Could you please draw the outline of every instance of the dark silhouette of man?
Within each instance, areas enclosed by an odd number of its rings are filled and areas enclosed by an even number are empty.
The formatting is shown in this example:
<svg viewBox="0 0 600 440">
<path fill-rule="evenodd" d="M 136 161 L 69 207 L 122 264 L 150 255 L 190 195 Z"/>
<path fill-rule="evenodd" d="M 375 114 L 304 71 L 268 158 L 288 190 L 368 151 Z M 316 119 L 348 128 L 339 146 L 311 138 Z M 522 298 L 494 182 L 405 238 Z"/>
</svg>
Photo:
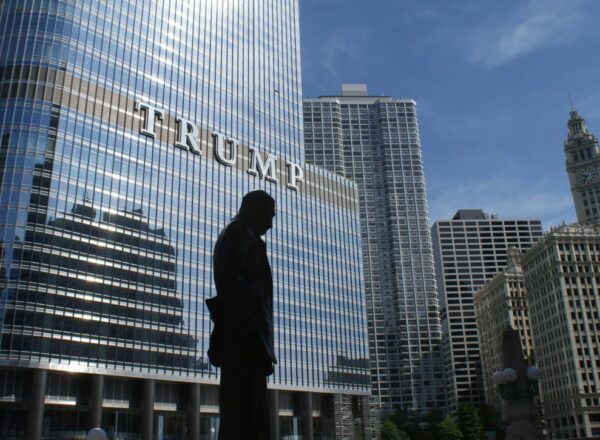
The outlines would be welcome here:
<svg viewBox="0 0 600 440">
<path fill-rule="evenodd" d="M 269 440 L 269 427 L 266 377 L 273 373 L 273 363 L 277 362 L 274 352 L 273 335 L 273 287 L 271 269 L 267 256 L 265 243 L 260 237 L 271 228 L 275 210 L 275 201 L 268 193 L 258 190 L 249 193 L 244 196 L 238 213 L 222 231 L 216 243 L 213 256 L 213 267 L 217 296 L 208 301 L 211 317 L 215 323 L 208 353 L 211 363 L 221 368 L 220 392 L 219 396 L 220 416 L 219 440 Z"/>
</svg>

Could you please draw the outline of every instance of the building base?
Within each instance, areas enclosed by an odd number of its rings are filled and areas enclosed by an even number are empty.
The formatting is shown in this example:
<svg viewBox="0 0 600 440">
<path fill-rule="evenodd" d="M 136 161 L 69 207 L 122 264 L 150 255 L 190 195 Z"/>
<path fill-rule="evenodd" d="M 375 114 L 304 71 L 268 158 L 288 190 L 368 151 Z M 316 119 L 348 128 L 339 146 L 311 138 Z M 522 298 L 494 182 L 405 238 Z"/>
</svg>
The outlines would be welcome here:
<svg viewBox="0 0 600 440">
<path fill-rule="evenodd" d="M 45 438 L 60 439 L 83 439 L 91 428 L 99 427 L 106 431 L 109 439 L 126 438 L 138 438 L 142 440 L 163 440 L 175 438 L 190 440 L 217 440 L 219 426 L 218 405 L 218 387 L 214 385 L 194 384 L 93 374 L 67 373 L 41 369 L 5 368 L 0 370 L 0 438 L 4 440 L 40 440 Z M 300 438 L 304 440 L 371 439 L 368 420 L 364 419 L 364 406 L 369 398 L 362 396 L 270 390 L 271 431 L 275 439 Z"/>
</svg>

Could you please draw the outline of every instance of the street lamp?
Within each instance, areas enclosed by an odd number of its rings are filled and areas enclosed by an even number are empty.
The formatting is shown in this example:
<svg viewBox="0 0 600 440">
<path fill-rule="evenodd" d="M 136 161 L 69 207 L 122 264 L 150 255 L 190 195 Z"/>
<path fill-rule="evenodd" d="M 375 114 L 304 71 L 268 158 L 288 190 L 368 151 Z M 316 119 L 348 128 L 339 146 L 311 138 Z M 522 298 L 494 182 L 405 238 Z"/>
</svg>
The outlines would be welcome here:
<svg viewBox="0 0 600 440">
<path fill-rule="evenodd" d="M 542 438 L 538 417 L 538 410 L 534 399 L 539 395 L 538 384 L 540 372 L 536 367 L 528 367 L 524 358 L 519 335 L 512 327 L 508 326 L 503 332 L 502 337 L 503 370 L 494 373 L 492 379 L 506 405 L 503 417 L 508 424 L 506 431 L 506 440 L 529 439 L 533 440 Z"/>
</svg>

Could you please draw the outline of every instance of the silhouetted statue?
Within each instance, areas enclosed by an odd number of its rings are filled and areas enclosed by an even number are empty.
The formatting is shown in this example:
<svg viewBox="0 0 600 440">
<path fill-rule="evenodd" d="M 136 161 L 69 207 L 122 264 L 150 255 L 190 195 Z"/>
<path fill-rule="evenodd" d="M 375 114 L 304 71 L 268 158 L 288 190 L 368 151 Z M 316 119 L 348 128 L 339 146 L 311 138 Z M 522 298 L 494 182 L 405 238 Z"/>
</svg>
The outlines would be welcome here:
<svg viewBox="0 0 600 440">
<path fill-rule="evenodd" d="M 221 369 L 220 396 L 220 417 L 219 440 L 269 440 L 269 429 L 266 377 L 273 373 L 273 363 L 277 362 L 274 352 L 273 335 L 273 287 L 271 270 L 266 251 L 266 245 L 261 238 L 272 226 L 272 221 L 275 214 L 275 200 L 264 191 L 257 190 L 245 195 L 238 213 L 220 234 L 214 249 L 213 259 L 214 279 L 218 296 L 206 301 L 215 325 L 211 336 L 208 354 L 210 362 Z"/>
</svg>

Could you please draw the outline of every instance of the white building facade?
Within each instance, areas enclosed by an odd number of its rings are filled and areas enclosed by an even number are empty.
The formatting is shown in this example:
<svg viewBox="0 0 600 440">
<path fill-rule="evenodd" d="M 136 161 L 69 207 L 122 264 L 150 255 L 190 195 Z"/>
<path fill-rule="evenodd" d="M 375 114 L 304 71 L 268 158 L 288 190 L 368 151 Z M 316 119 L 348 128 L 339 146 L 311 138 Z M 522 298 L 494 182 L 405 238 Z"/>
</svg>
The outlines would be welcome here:
<svg viewBox="0 0 600 440">
<path fill-rule="evenodd" d="M 363 253 L 373 402 L 385 413 L 398 409 L 406 410 L 410 414 L 423 414 L 432 408 L 442 406 L 444 399 L 442 384 L 443 373 L 439 348 L 441 334 L 423 164 L 415 101 L 408 99 L 395 99 L 384 96 L 368 96 L 366 85 L 342 85 L 341 95 L 304 100 L 305 160 L 355 181 L 359 190 L 362 248 Z"/>
</svg>

